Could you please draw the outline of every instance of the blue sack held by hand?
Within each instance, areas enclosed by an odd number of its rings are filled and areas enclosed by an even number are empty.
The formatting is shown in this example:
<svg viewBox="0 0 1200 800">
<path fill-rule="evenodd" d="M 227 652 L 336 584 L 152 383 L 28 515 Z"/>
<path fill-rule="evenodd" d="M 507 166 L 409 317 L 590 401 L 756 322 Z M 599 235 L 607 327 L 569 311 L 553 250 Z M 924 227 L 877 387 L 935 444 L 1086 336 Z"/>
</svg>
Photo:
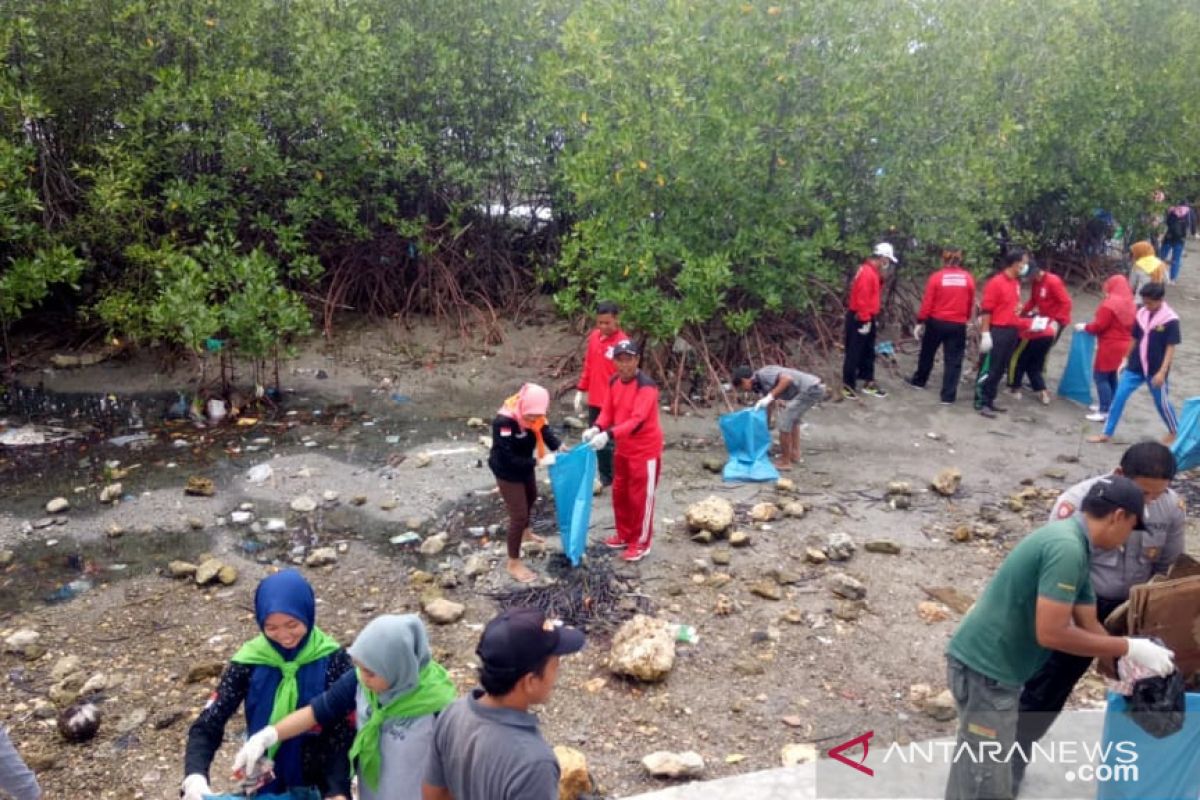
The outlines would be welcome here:
<svg viewBox="0 0 1200 800">
<path fill-rule="evenodd" d="M 724 481 L 774 481 L 779 479 L 779 473 L 769 459 L 770 435 L 767 423 L 767 412 L 762 409 L 746 409 L 723 415 L 719 419 L 719 426 L 730 457 L 723 470 Z"/>
<path fill-rule="evenodd" d="M 1200 464 L 1200 397 L 1194 397 L 1186 400 L 1181 411 L 1176 439 L 1170 448 L 1176 460 L 1177 471 L 1191 470 Z"/>
<path fill-rule="evenodd" d="M 566 453 L 558 455 L 548 470 L 555 501 L 557 520 L 564 552 L 573 566 L 578 566 L 586 549 L 597 461 L 596 452 L 588 444 L 583 444 Z"/>
<path fill-rule="evenodd" d="M 1086 406 L 1090 405 L 1092 400 L 1093 366 L 1096 343 L 1095 336 L 1084 331 L 1074 331 L 1071 340 L 1070 350 L 1064 371 L 1056 392 L 1061 396 Z"/>
</svg>

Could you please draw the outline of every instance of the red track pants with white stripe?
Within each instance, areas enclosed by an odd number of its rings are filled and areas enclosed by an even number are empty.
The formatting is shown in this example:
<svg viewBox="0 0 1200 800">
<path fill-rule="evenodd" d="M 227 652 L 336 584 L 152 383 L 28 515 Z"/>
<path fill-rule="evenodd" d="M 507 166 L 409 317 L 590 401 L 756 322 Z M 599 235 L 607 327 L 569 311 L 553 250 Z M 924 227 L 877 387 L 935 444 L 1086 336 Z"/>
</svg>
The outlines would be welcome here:
<svg viewBox="0 0 1200 800">
<path fill-rule="evenodd" d="M 612 488 L 612 499 L 617 535 L 625 544 L 646 548 L 650 546 L 653 534 L 653 517 L 656 488 L 660 477 L 661 459 L 633 459 L 622 456 L 619 447 L 614 455 L 614 472 Z"/>
</svg>

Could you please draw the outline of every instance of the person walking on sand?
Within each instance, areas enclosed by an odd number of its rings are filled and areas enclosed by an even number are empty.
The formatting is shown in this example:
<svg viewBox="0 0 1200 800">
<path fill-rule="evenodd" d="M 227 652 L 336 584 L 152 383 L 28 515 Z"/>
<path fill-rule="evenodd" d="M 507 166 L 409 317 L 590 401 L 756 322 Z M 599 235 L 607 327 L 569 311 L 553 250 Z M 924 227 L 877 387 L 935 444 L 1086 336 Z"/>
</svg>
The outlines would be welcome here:
<svg viewBox="0 0 1200 800">
<path fill-rule="evenodd" d="M 1001 260 L 1001 268 L 985 283 L 981 304 L 980 328 L 981 332 L 979 350 L 982 360 L 976 381 L 975 409 L 984 417 L 994 418 L 1008 409 L 994 405 L 1000 383 L 1007 371 L 1007 366 L 1018 344 L 1020 332 L 1031 329 L 1036 323 L 1042 328 L 1053 323 L 1044 318 L 1032 319 L 1019 317 L 1020 299 L 1020 279 L 1029 273 L 1028 256 L 1022 248 L 1013 246 L 1007 250 Z"/>
<path fill-rule="evenodd" d="M 873 255 L 860 265 L 851 285 L 845 320 L 845 348 L 842 375 L 842 394 L 845 399 L 857 399 L 857 381 L 864 381 L 862 392 L 881 399 L 888 394 L 875 382 L 874 372 L 877 323 L 881 305 L 882 274 L 892 264 L 897 263 L 892 244 L 880 243 L 874 247 Z"/>
<path fill-rule="evenodd" d="M 940 397 L 941 404 L 948 405 L 955 403 L 966 342 L 966 329 L 972 313 L 976 288 L 973 276 L 963 266 L 963 250 L 952 246 L 942 252 L 943 267 L 929 276 L 913 333 L 922 342 L 916 372 L 906 381 L 913 387 L 924 388 L 932 370 L 937 351 L 940 346 L 943 352 L 943 376 Z"/>
<path fill-rule="evenodd" d="M 1097 391 L 1098 403 L 1086 417 L 1089 421 L 1102 422 L 1107 419 L 1118 384 L 1118 372 L 1129 350 L 1137 311 L 1127 279 L 1121 275 L 1114 275 L 1107 279 L 1103 288 L 1105 295 L 1091 322 L 1076 324 L 1075 330 L 1089 333 L 1097 337 L 1097 346 L 1093 369 L 1093 376 Z"/>
<path fill-rule="evenodd" d="M 603 542 L 610 548 L 623 549 L 622 560 L 639 561 L 649 553 L 653 537 L 653 519 L 656 490 L 660 477 L 664 441 L 659 419 L 659 391 L 653 380 L 639 369 L 640 354 L 634 342 L 624 340 L 613 349 L 616 374 L 611 380 L 604 407 L 595 425 L 583 432 L 582 439 L 598 452 L 611 440 L 616 442 L 612 501 L 617 533 Z"/>
<path fill-rule="evenodd" d="M 1115 432 L 1128 399 L 1141 385 L 1147 384 L 1159 414 L 1169 431 L 1163 442 L 1173 443 L 1178 427 L 1178 417 L 1169 396 L 1169 374 L 1176 348 L 1182 342 L 1179 317 L 1164 300 L 1165 290 L 1162 283 L 1151 283 L 1143 286 L 1141 292 L 1143 303 L 1136 313 L 1133 334 L 1124 371 L 1120 375 L 1117 390 L 1102 434 L 1089 437 L 1088 442 L 1100 443 L 1109 441 Z"/>
<path fill-rule="evenodd" d="M 1009 364 L 1009 390 L 1019 400 L 1021 387 L 1027 375 L 1031 387 L 1043 405 L 1050 405 L 1051 397 L 1044 380 L 1045 362 L 1051 349 L 1064 329 L 1070 324 L 1072 305 L 1072 300 L 1061 278 L 1045 269 L 1042 264 L 1030 261 L 1031 295 L 1021 311 L 1021 317 L 1046 317 L 1055 324 L 1035 332 L 1032 327 L 1020 334 L 1020 343 Z"/>
<path fill-rule="evenodd" d="M 507 510 L 509 519 L 506 541 L 508 556 L 506 570 L 513 579 L 521 583 L 532 583 L 538 576 L 521 561 L 521 545 L 523 541 L 542 542 L 542 538 L 534 534 L 530 526 L 532 508 L 538 497 L 535 467 L 552 465 L 561 442 L 553 429 L 547 425 L 546 416 L 550 400 L 548 390 L 537 384 L 525 383 L 516 394 L 507 398 L 492 422 L 492 444 L 488 464 L 496 480 L 499 492 Z"/>
<path fill-rule="evenodd" d="M 621 329 L 619 323 L 619 306 L 613 301 L 601 301 L 596 305 L 595 326 L 588 336 L 583 365 L 573 404 L 576 415 L 582 415 L 586 402 L 587 425 L 594 426 L 605 400 L 610 381 L 615 371 L 613 360 L 613 349 L 617 343 L 629 338 Z M 613 483 L 613 443 L 609 442 L 605 448 L 597 452 L 597 470 L 602 486 L 607 487 Z"/>
<path fill-rule="evenodd" d="M 1181 202 L 1167 209 L 1165 216 L 1165 231 L 1158 254 L 1159 258 L 1169 263 L 1169 279 L 1172 284 L 1177 283 L 1191 215 L 1191 211 L 1186 202 Z"/>
<path fill-rule="evenodd" d="M 748 366 L 735 368 L 732 377 L 733 386 L 740 391 L 752 390 L 762 396 L 755 404 L 756 409 L 765 408 L 770 416 L 777 407 L 780 445 L 780 455 L 774 464 L 780 471 L 790 471 L 794 463 L 799 462 L 801 457 L 799 439 L 800 422 L 805 412 L 824 399 L 827 394 L 826 387 L 817 376 L 777 365 L 769 365 L 752 372 Z"/>
</svg>

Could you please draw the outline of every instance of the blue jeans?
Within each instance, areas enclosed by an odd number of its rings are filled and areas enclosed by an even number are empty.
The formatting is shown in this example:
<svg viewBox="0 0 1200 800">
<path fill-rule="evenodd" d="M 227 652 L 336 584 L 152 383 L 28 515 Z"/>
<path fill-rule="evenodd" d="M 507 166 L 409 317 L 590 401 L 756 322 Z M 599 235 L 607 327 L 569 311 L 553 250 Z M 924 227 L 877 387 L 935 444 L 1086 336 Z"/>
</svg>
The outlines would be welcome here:
<svg viewBox="0 0 1200 800">
<path fill-rule="evenodd" d="M 1161 387 L 1156 387 L 1142 375 L 1127 368 L 1121 373 L 1116 393 L 1111 405 L 1104 431 L 1105 436 L 1112 436 L 1120 420 L 1125 403 L 1131 394 L 1144 384 L 1148 385 L 1159 414 L 1171 434 L 1177 433 L 1178 421 L 1176 413 L 1169 399 L 1169 377 Z"/>
<path fill-rule="evenodd" d="M 1184 248 L 1184 243 L 1182 240 L 1177 242 L 1169 242 L 1165 241 L 1160 245 L 1158 257 L 1162 260 L 1167 261 L 1170 265 L 1170 279 L 1173 283 L 1177 280 Z"/>
<path fill-rule="evenodd" d="M 1117 372 L 1113 371 L 1108 372 L 1094 371 L 1093 376 L 1097 391 L 1099 411 L 1104 414 L 1109 412 L 1118 385 Z"/>
</svg>

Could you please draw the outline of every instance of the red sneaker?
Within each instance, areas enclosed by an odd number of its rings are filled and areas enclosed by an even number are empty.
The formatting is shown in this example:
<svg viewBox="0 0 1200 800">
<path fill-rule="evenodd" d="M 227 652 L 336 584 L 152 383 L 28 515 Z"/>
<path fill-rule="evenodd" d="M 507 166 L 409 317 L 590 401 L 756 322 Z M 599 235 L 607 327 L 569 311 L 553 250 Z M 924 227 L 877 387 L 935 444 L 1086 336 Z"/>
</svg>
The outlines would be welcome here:
<svg viewBox="0 0 1200 800">
<path fill-rule="evenodd" d="M 630 562 L 634 562 L 642 560 L 645 556 L 649 554 L 650 550 L 650 546 L 642 547 L 635 544 L 629 546 L 621 556 L 622 560 Z"/>
<path fill-rule="evenodd" d="M 625 549 L 629 544 L 618 536 L 615 535 L 604 540 L 603 544 L 608 547 L 614 549 Z"/>
</svg>

